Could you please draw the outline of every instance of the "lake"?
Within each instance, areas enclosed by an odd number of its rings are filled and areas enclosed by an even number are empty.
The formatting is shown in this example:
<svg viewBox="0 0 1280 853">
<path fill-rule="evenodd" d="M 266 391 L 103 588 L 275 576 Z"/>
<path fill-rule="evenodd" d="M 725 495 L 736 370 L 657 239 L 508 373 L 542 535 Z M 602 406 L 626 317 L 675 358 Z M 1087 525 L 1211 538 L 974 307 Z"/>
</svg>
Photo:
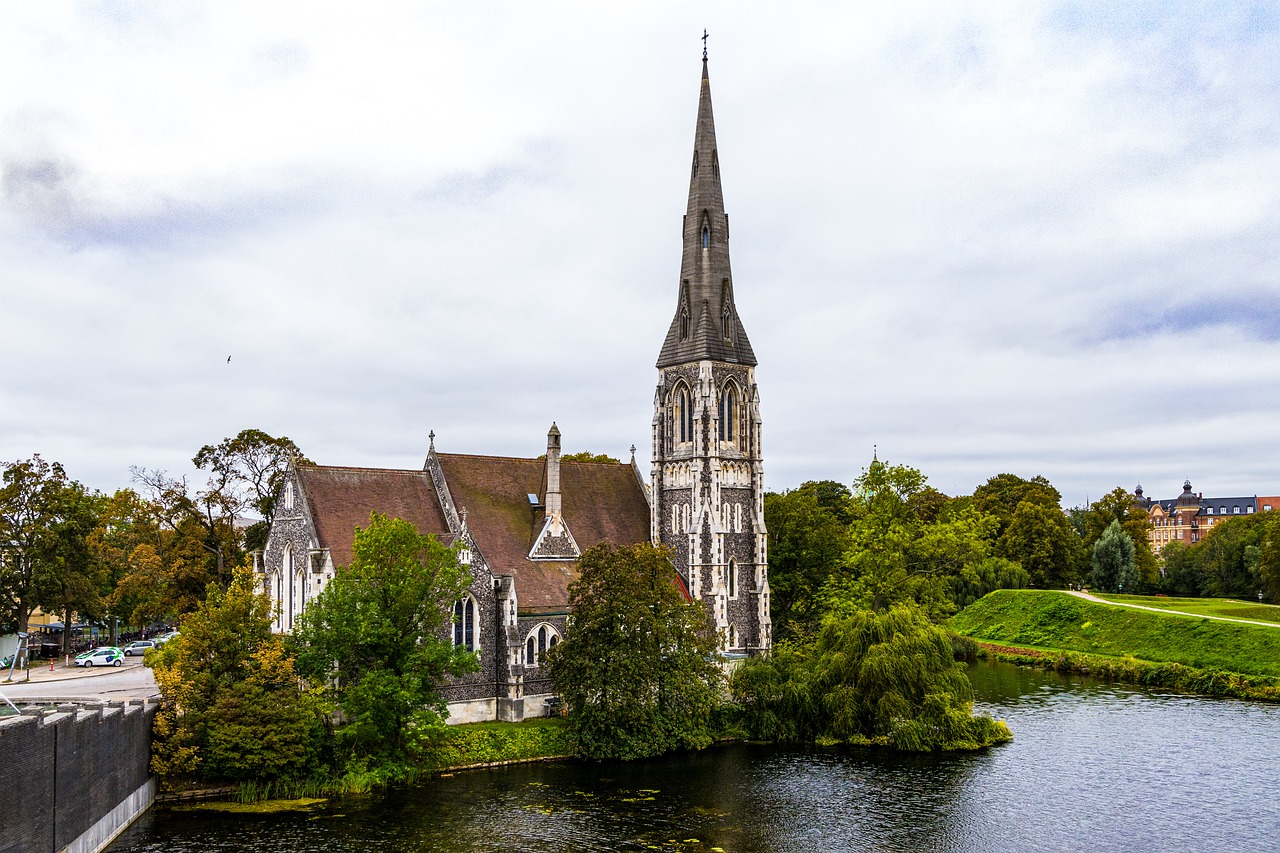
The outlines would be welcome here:
<svg viewBox="0 0 1280 853">
<path fill-rule="evenodd" d="M 969 667 L 981 710 L 1009 722 L 1014 742 L 970 755 L 904 755 L 878 751 L 805 749 L 735 744 L 695 754 L 631 764 L 549 763 L 461 773 L 403 790 L 337 800 L 311 811 L 267 816 L 153 809 L 111 847 L 109 853 L 302 853 L 306 851 L 490 851 L 643 850 L 748 852 L 816 850 L 939 851 L 1114 850 L 1280 850 L 1280 706 L 1182 695 L 982 662 Z"/>
</svg>

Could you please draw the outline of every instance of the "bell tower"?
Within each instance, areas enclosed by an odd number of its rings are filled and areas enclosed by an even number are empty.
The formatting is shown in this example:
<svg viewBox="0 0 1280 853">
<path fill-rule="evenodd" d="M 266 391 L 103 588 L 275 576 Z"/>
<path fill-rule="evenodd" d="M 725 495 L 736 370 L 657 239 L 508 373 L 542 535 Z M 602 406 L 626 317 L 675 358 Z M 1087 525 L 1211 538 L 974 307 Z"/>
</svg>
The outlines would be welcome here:
<svg viewBox="0 0 1280 853">
<path fill-rule="evenodd" d="M 675 314 L 657 359 L 658 383 L 654 400 L 652 467 L 651 538 L 669 547 L 692 595 L 705 602 L 721 637 L 722 648 L 729 653 L 756 654 L 771 648 L 766 530 L 764 525 L 760 405 L 754 370 L 757 362 L 736 308 L 729 256 L 729 222 L 724 206 L 705 48 L 687 208 L 683 225 L 683 248 Z"/>
</svg>

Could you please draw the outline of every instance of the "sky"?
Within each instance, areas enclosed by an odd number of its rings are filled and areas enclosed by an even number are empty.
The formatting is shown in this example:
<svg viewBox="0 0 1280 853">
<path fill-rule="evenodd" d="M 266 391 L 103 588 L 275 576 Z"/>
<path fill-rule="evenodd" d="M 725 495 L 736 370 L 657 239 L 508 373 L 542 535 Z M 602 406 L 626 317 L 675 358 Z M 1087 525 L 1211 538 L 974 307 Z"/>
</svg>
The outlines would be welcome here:
<svg viewBox="0 0 1280 853">
<path fill-rule="evenodd" d="M 43 455 L 89 486 L 109 492 L 130 484 L 131 465 L 201 480 L 190 461 L 199 448 L 250 427 L 290 437 L 318 464 L 420 468 L 433 430 L 438 451 L 535 457 L 554 419 L 566 448 L 648 460 L 657 352 L 676 308 L 681 242 L 705 27 L 738 309 L 760 363 L 766 487 L 780 491 L 814 478 L 851 482 L 873 457 L 918 468 L 944 493 L 965 495 L 997 473 L 1049 477 L 1069 507 L 1141 483 L 1149 497 L 1176 497 L 1186 477 L 1205 495 L 1280 495 L 1280 179 L 1280 13 L 1272 3 L 1100 3 L 384 3 L 370 4 L 96 2 L 0 4 L 0 460 Z"/>
</svg>

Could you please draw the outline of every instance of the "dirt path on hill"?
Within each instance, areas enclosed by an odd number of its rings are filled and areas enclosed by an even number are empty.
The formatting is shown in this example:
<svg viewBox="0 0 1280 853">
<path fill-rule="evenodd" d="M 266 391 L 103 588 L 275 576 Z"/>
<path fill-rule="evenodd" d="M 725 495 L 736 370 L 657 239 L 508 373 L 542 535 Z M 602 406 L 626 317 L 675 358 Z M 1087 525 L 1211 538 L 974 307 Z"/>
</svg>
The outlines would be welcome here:
<svg viewBox="0 0 1280 853">
<path fill-rule="evenodd" d="M 1280 623 L 1276 623 L 1230 617 L 1187 613 L 1175 610 L 1127 603 L 1115 602 L 1103 599 L 1085 592 L 1067 590 L 1069 594 L 1094 603 L 1118 607 L 1123 607 L 1171 615 L 1202 619 L 1206 619 L 1274 628 L 1280 628 Z"/>
</svg>

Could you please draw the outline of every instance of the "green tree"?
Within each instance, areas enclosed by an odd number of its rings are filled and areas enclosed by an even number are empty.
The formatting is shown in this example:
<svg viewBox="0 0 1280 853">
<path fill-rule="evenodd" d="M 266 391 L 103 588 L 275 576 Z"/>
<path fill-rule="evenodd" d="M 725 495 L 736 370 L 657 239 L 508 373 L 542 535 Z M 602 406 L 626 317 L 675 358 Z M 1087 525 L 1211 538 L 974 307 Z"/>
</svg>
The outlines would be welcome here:
<svg viewBox="0 0 1280 853">
<path fill-rule="evenodd" d="M 1258 577 L 1264 597 L 1272 603 L 1280 602 L 1280 513 L 1267 512 L 1264 516 L 1267 520 L 1263 529 L 1264 534 L 1257 565 Z"/>
<path fill-rule="evenodd" d="M 744 710 L 744 720 L 753 737 L 775 740 L 807 742 L 830 740 L 852 743 L 879 743 L 910 751 L 976 749 L 1012 738 L 1006 724 L 972 713 L 972 689 L 960 663 L 955 662 L 949 637 L 912 604 L 877 612 L 865 610 L 826 619 L 817 637 L 806 643 L 782 643 L 771 658 L 754 658 L 743 663 L 730 682 L 734 697 Z"/>
<path fill-rule="evenodd" d="M 337 735 L 348 756 L 377 755 L 387 758 L 402 757 L 415 742 L 440 730 L 447 712 L 437 688 L 446 675 L 459 676 L 477 669 L 477 655 L 445 639 L 453 602 L 465 592 L 472 578 L 458 562 L 456 550 L 445 546 L 433 535 L 420 535 L 411 523 L 374 513 L 367 528 L 356 530 L 351 565 L 337 569 L 335 576 L 299 616 L 294 631 L 300 673 L 333 697 L 347 721 Z"/>
<path fill-rule="evenodd" d="M 952 581 L 965 567 L 980 563 L 991 556 L 991 539 L 997 521 L 968 502 L 940 507 L 922 472 L 906 466 L 892 466 L 875 459 L 855 484 L 847 543 L 840 573 L 832 576 L 823 589 L 823 606 L 827 612 L 867 609 L 879 611 L 907 601 L 919 602 L 934 620 L 941 620 L 956 610 Z"/>
<path fill-rule="evenodd" d="M 1163 588 L 1170 594 L 1182 597 L 1197 597 L 1201 595 L 1202 581 L 1197 555 L 1184 543 L 1175 541 L 1167 544 L 1161 549 L 1160 556 L 1164 569 Z"/>
<path fill-rule="evenodd" d="M 1025 503 L 1038 507 L 1060 509 L 1061 494 L 1045 477 L 1037 475 L 1028 480 L 1008 472 L 990 478 L 974 492 L 974 503 L 977 509 L 995 517 L 998 523 L 997 537 L 1005 534 L 1021 505 Z"/>
<path fill-rule="evenodd" d="M 1119 520 L 1113 520 L 1110 525 L 1096 541 L 1093 548 L 1091 582 L 1095 587 L 1104 591 L 1135 591 L 1138 579 L 1135 563 L 1133 542 L 1123 528 Z"/>
<path fill-rule="evenodd" d="M 16 631 L 27 631 L 31 614 L 37 606 L 51 606 L 60 613 L 64 604 L 77 603 L 81 594 L 92 599 L 75 575 L 86 575 L 90 569 L 77 546 L 76 538 L 84 520 L 83 512 L 89 512 L 88 497 L 82 486 L 70 480 L 61 464 L 48 462 L 37 453 L 29 459 L 5 464 L 0 483 L 0 595 L 5 613 L 0 622 L 8 622 Z"/>
<path fill-rule="evenodd" d="M 1081 540 L 1072 527 L 1068 518 L 1056 503 L 1052 504 L 1024 500 L 1018 503 L 1008 519 L 998 545 L 1000 555 L 1018 563 L 1028 572 L 1032 584 L 1041 588 L 1061 588 L 1078 582 L 1084 550 Z"/>
<path fill-rule="evenodd" d="M 1135 495 L 1118 486 L 1091 505 L 1083 520 L 1084 532 L 1082 537 L 1085 546 L 1091 553 L 1094 545 L 1113 521 L 1118 521 L 1133 544 L 1135 565 L 1140 581 L 1148 587 L 1153 587 L 1157 584 L 1159 575 L 1157 562 L 1151 549 L 1148 536 L 1149 524 L 1147 509 L 1138 502 Z"/>
<path fill-rule="evenodd" d="M 211 475 L 207 488 L 201 495 L 207 505 L 229 510 L 233 515 L 249 509 L 257 513 L 261 519 L 245 531 L 245 547 L 249 550 L 263 549 L 274 514 L 276 501 L 291 459 L 298 464 L 312 464 L 289 437 L 276 438 L 258 429 L 244 429 L 233 438 L 226 438 L 217 445 L 204 445 L 195 456 L 192 463 L 199 469 L 208 469 Z"/>
<path fill-rule="evenodd" d="M 1196 543 L 1191 546 L 1201 582 L 1202 594 L 1215 597 L 1254 598 L 1263 585 L 1260 568 L 1269 526 L 1274 524 L 1268 514 L 1252 514 L 1219 521 Z"/>
<path fill-rule="evenodd" d="M 110 593 L 109 580 L 103 565 L 94 558 L 88 539 L 97 524 L 106 500 L 102 495 L 89 491 L 77 481 L 67 481 L 52 493 L 52 514 L 45 532 L 44 558 L 53 565 L 54 570 L 39 596 L 39 606 L 47 612 L 61 614 L 65 626 L 71 626 L 75 620 L 98 620 L 105 614 L 106 596 Z M 71 652 L 72 632 L 63 630 L 63 654 Z"/>
<path fill-rule="evenodd" d="M 701 603 L 686 601 L 667 552 L 647 544 L 616 548 L 601 544 L 585 551 L 578 562 L 579 577 L 570 586 L 570 611 L 565 640 L 548 652 L 550 674 L 569 708 L 578 752 L 585 757 L 635 759 L 683 748 L 701 749 L 712 742 L 711 719 L 723 678 L 716 660 L 717 639 Z"/>
<path fill-rule="evenodd" d="M 315 767 L 323 731 L 322 707 L 314 694 L 301 691 L 292 658 L 286 653 L 282 638 L 271 633 L 272 611 L 269 596 L 256 586 L 251 568 L 239 567 L 227 591 L 212 583 L 203 602 L 183 621 L 180 636 L 147 655 L 163 697 L 155 726 L 152 766 L 155 773 L 215 780 L 297 778 Z"/>
<path fill-rule="evenodd" d="M 847 487 L 833 481 L 810 481 L 793 490 L 780 493 L 767 493 L 764 497 L 764 514 L 769 536 L 769 577 L 771 596 L 771 614 L 777 640 L 784 639 L 816 628 L 823 612 L 816 596 L 832 574 L 838 570 L 848 543 L 847 528 L 852 517 L 850 507 L 851 493 Z"/>
</svg>

